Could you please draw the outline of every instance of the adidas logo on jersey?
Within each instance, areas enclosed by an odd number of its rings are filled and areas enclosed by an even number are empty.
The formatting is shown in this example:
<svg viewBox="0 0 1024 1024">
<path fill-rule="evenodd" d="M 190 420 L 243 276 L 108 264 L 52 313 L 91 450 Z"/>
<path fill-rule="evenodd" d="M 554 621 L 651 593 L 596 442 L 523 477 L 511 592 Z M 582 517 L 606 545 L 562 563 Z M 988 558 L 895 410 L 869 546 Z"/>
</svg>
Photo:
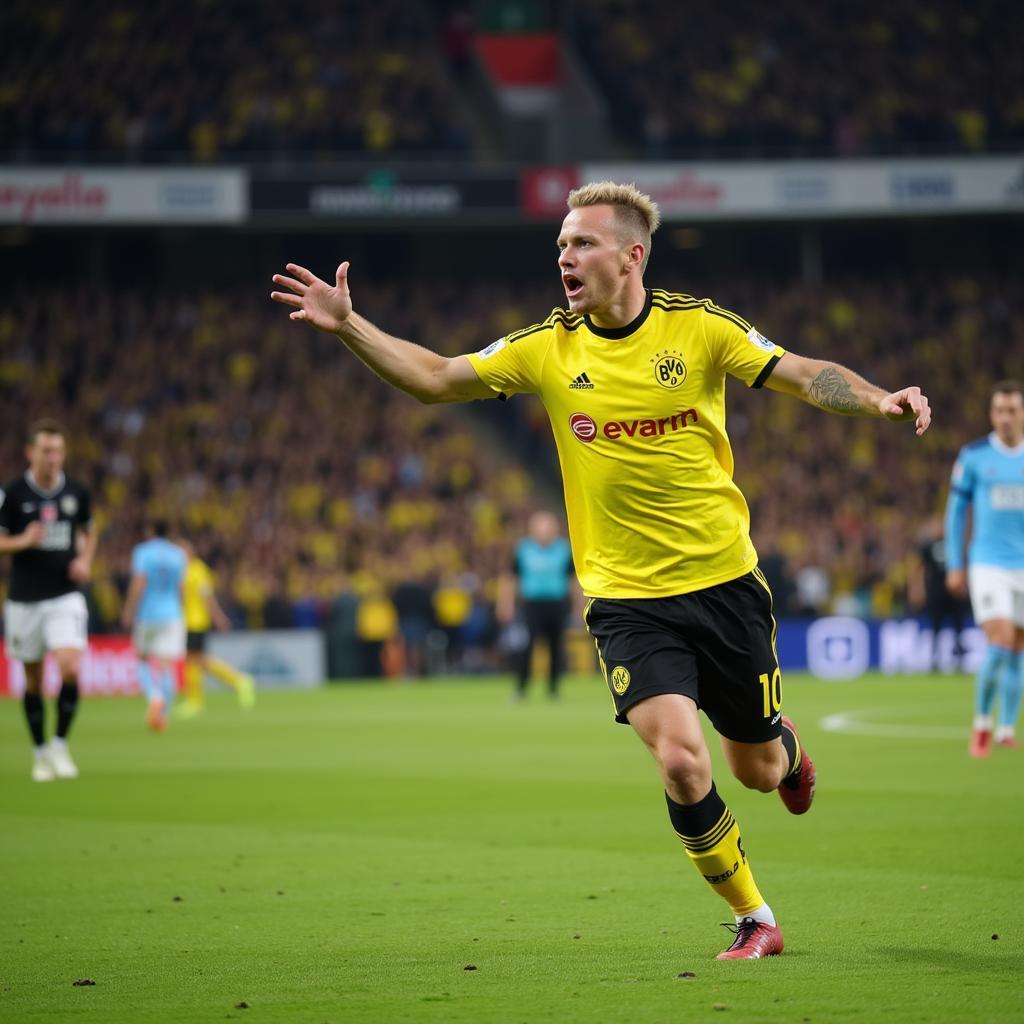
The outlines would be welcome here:
<svg viewBox="0 0 1024 1024">
<path fill-rule="evenodd" d="M 594 387 L 585 371 L 571 381 L 569 385 L 569 389 L 574 390 L 593 390 Z"/>
</svg>

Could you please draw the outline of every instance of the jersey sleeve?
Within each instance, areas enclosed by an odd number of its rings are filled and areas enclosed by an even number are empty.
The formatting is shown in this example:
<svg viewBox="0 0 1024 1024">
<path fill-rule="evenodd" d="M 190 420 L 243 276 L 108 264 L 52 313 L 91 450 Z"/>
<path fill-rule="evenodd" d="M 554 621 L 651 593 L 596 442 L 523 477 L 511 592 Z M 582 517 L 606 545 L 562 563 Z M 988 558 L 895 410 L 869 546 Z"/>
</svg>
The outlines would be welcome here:
<svg viewBox="0 0 1024 1024">
<path fill-rule="evenodd" d="M 968 507 L 972 504 L 976 475 L 972 463 L 966 451 L 961 450 L 952 470 L 949 496 L 947 501 L 944 530 L 947 571 L 959 571 L 964 568 L 965 560 L 964 554 Z"/>
<path fill-rule="evenodd" d="M 510 570 L 516 577 L 521 577 L 522 573 L 522 549 L 523 543 L 521 540 L 515 547 L 511 561 Z"/>
<path fill-rule="evenodd" d="M 753 388 L 761 388 L 786 350 L 764 337 L 752 326 L 740 317 L 709 302 L 706 307 L 704 316 L 705 336 L 713 364 L 723 372 L 740 379 Z"/>
<path fill-rule="evenodd" d="M 83 488 L 79 496 L 78 512 L 77 519 L 78 525 L 85 529 L 91 529 L 92 525 L 92 513 L 91 496 L 88 490 Z"/>
<path fill-rule="evenodd" d="M 146 571 L 145 556 L 140 547 L 136 547 L 132 552 L 131 561 L 131 570 L 132 574 L 145 575 Z"/>
<path fill-rule="evenodd" d="M 540 371 L 543 357 L 550 339 L 551 331 L 543 331 L 523 337 L 509 336 L 501 338 L 477 353 L 468 354 L 467 357 L 480 379 L 492 389 L 499 398 L 522 393 L 538 393 L 540 388 Z"/>
<path fill-rule="evenodd" d="M 211 595 L 215 590 L 215 578 L 211 569 L 204 563 L 200 563 L 198 569 L 196 584 L 196 588 L 198 593 L 205 597 Z"/>
</svg>

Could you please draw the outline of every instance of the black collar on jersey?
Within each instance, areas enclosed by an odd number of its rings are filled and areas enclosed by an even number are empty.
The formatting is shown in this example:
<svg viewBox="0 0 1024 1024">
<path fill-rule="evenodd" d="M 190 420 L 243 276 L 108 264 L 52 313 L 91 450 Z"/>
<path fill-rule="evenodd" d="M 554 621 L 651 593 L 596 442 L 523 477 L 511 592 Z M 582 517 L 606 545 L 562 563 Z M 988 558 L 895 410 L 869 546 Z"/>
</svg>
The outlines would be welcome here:
<svg viewBox="0 0 1024 1024">
<path fill-rule="evenodd" d="M 641 328 L 649 316 L 652 306 L 652 293 L 650 289 L 645 289 L 645 302 L 641 311 L 635 319 L 626 325 L 618 328 L 601 328 L 594 325 L 588 314 L 583 317 L 590 332 L 599 337 L 611 340 L 619 340 L 627 337 Z"/>
</svg>

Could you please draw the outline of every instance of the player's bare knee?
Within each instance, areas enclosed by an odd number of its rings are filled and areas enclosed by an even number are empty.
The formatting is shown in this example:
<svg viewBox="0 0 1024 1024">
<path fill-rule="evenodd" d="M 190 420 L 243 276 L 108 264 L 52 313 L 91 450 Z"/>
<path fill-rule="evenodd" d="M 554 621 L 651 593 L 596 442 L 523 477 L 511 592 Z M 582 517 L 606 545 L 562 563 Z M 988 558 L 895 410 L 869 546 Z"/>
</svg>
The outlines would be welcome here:
<svg viewBox="0 0 1024 1024">
<path fill-rule="evenodd" d="M 62 682 L 76 683 L 79 677 L 81 662 L 81 657 L 80 652 L 76 651 L 58 652 L 57 657 L 58 666 Z"/>
<path fill-rule="evenodd" d="M 994 646 L 1009 650 L 1014 648 L 1016 639 L 1016 631 L 1014 623 L 1008 620 L 991 620 L 983 623 L 983 628 L 987 641 Z"/>
<path fill-rule="evenodd" d="M 703 773 L 705 759 L 701 751 L 690 748 L 678 743 L 663 743 L 656 748 L 655 755 L 664 778 L 682 790 L 687 790 Z"/>
</svg>

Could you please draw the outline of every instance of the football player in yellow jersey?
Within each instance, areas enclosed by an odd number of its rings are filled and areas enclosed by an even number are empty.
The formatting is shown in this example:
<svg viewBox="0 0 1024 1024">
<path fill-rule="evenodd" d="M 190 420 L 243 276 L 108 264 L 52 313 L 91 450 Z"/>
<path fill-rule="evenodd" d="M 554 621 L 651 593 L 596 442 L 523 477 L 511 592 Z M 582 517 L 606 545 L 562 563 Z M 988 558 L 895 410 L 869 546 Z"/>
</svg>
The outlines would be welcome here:
<svg viewBox="0 0 1024 1024">
<path fill-rule="evenodd" d="M 527 392 L 538 394 L 549 413 L 559 455 L 575 567 L 588 602 L 586 617 L 620 722 L 631 725 L 656 760 L 666 792 L 670 821 L 698 871 L 733 910 L 735 939 L 719 959 L 755 959 L 783 951 L 782 932 L 754 880 L 738 825 L 715 788 L 698 714 L 701 708 L 717 729 L 729 769 L 744 786 L 764 792 L 777 790 L 791 813 L 808 810 L 816 784 L 814 768 L 789 719 L 783 716 L 771 597 L 749 537 L 748 507 L 732 479 L 733 459 L 725 427 L 725 376 L 790 394 L 831 413 L 910 421 L 921 436 L 931 423 L 928 401 L 916 386 L 889 393 L 836 363 L 802 358 L 765 339 L 745 320 L 705 299 L 645 288 L 643 276 L 660 215 L 655 204 L 632 186 L 603 181 L 572 191 L 558 240 L 558 261 L 568 307 L 471 355 L 448 358 L 383 332 L 354 311 L 344 261 L 331 285 L 295 263 L 275 278 L 274 300 L 292 308 L 290 318 L 334 334 L 381 378 L 426 403 L 464 401 Z"/>
<path fill-rule="evenodd" d="M 230 621 L 216 597 L 214 574 L 207 564 L 197 556 L 194 545 L 182 539 L 178 544 L 187 552 L 188 560 L 182 585 L 184 617 L 187 634 L 185 672 L 185 697 L 175 710 L 178 717 L 193 717 L 204 709 L 205 704 L 203 684 L 204 673 L 209 673 L 236 691 L 239 703 L 244 709 L 252 708 L 255 698 L 255 684 L 252 676 L 237 670 L 222 660 L 214 657 L 206 651 L 207 635 L 212 627 L 222 630 L 230 630 Z"/>
</svg>

